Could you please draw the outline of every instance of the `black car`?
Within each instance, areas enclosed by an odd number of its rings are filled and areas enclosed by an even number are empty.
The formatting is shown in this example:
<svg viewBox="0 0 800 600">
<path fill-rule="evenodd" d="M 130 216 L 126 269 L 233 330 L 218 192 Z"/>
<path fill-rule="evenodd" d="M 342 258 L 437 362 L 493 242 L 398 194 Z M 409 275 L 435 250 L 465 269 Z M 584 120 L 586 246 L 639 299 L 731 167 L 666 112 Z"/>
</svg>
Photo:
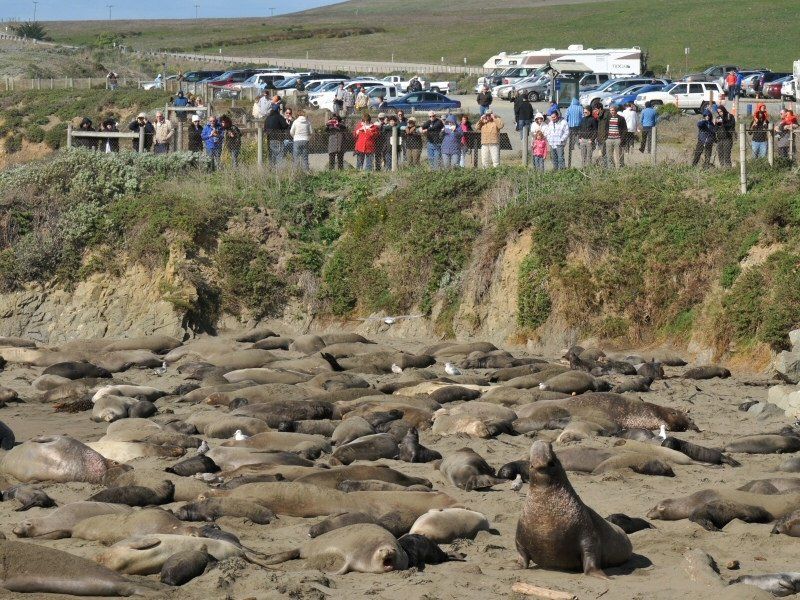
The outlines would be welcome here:
<svg viewBox="0 0 800 600">
<path fill-rule="evenodd" d="M 183 81 L 189 83 L 196 83 L 208 79 L 212 79 L 218 77 L 224 73 L 224 71 L 189 71 L 183 74 Z"/>
</svg>

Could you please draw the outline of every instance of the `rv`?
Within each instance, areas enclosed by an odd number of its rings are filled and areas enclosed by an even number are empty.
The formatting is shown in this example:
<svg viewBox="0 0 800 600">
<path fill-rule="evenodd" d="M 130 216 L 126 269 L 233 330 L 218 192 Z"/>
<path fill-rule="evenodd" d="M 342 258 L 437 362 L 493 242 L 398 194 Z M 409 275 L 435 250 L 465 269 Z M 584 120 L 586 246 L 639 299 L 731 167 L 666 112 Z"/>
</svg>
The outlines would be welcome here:
<svg viewBox="0 0 800 600">
<path fill-rule="evenodd" d="M 642 74 L 643 60 L 641 48 L 637 47 L 618 49 L 600 49 L 584 48 L 580 43 L 564 49 L 547 48 L 535 51 L 525 51 L 517 53 L 509 53 L 503 52 L 492 57 L 483 64 L 484 69 L 499 69 L 515 67 L 541 67 L 554 60 L 582 63 L 587 66 L 591 72 L 604 73 L 617 77 Z"/>
</svg>

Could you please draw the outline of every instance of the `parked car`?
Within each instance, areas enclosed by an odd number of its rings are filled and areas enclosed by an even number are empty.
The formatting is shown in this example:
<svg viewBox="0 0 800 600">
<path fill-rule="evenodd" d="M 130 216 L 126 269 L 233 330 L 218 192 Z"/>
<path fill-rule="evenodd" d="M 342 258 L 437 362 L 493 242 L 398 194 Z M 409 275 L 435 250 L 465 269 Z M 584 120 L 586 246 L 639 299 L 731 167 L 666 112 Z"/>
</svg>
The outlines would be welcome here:
<svg viewBox="0 0 800 600">
<path fill-rule="evenodd" d="M 327 91 L 313 95 L 309 95 L 309 104 L 317 108 L 326 110 L 333 111 L 333 103 L 336 92 L 337 86 Z M 350 80 L 345 83 L 345 88 L 355 94 L 359 86 L 367 89 L 386 83 L 371 77 L 361 77 L 361 78 Z"/>
<path fill-rule="evenodd" d="M 785 100 L 795 101 L 797 97 L 797 83 L 798 79 L 795 75 L 784 82 L 781 87 L 781 98 Z"/>
<path fill-rule="evenodd" d="M 535 74 L 526 78 L 520 80 L 513 84 L 503 84 L 496 86 L 492 89 L 492 94 L 497 98 L 513 101 L 517 90 L 521 90 L 526 96 L 533 85 L 543 77 Z M 538 101 L 538 95 L 534 94 L 535 98 L 531 101 Z"/>
<path fill-rule="evenodd" d="M 634 101 L 637 107 L 644 108 L 646 102 L 651 102 L 653 106 L 672 104 L 676 105 L 683 110 L 692 110 L 698 113 L 702 112 L 708 105 L 709 101 L 716 102 L 724 97 L 724 93 L 720 84 L 713 82 L 677 82 L 665 90 L 640 93 Z"/>
<path fill-rule="evenodd" d="M 208 81 L 208 84 L 215 87 L 222 87 L 237 83 L 241 83 L 253 75 L 263 71 L 256 69 L 239 69 L 235 70 L 230 70 L 215 78 Z"/>
<path fill-rule="evenodd" d="M 208 79 L 212 79 L 219 76 L 223 74 L 223 71 L 189 71 L 183 74 L 183 81 L 189 83 L 196 83 Z"/>
<path fill-rule="evenodd" d="M 771 99 L 782 99 L 782 89 L 784 83 L 792 79 L 792 75 L 785 75 L 782 77 L 774 80 L 768 83 L 766 83 L 762 89 L 762 96 Z"/>
<path fill-rule="evenodd" d="M 636 97 L 641 93 L 664 90 L 667 87 L 671 87 L 671 84 L 664 84 L 658 83 L 656 84 L 637 84 L 628 88 L 617 94 L 603 99 L 602 103 L 604 107 L 617 106 L 619 107 L 635 101 Z"/>
<path fill-rule="evenodd" d="M 791 73 L 785 72 L 777 72 L 765 71 L 748 78 L 750 82 L 749 86 L 742 92 L 751 97 L 757 97 L 764 95 L 765 87 L 774 81 L 784 78 L 791 75 Z"/>
<path fill-rule="evenodd" d="M 460 101 L 453 100 L 440 93 L 427 91 L 428 92 L 413 92 L 391 101 L 387 103 L 390 110 L 402 110 L 412 112 L 427 111 L 431 110 L 438 111 L 446 111 L 460 109 L 461 105 Z"/>
<path fill-rule="evenodd" d="M 293 72 L 282 72 L 271 71 L 267 72 L 257 72 L 240 83 L 231 83 L 216 91 L 216 97 L 221 98 L 240 98 L 242 90 L 254 88 L 260 91 L 268 87 L 274 87 L 286 79 L 295 75 Z"/>
<path fill-rule="evenodd" d="M 739 69 L 739 66 L 729 64 L 727 65 L 715 65 L 708 68 L 700 73 L 692 73 L 683 77 L 682 81 L 689 82 L 698 82 L 702 81 L 709 82 L 717 82 L 721 85 L 724 78 L 730 71 Z"/>
<path fill-rule="evenodd" d="M 593 104 L 597 101 L 602 101 L 606 98 L 613 96 L 634 85 L 654 84 L 658 83 L 662 85 L 669 83 L 667 79 L 660 79 L 648 77 L 629 77 L 610 80 L 596 89 L 581 93 L 579 97 L 580 103 L 584 106 L 588 106 Z"/>
</svg>

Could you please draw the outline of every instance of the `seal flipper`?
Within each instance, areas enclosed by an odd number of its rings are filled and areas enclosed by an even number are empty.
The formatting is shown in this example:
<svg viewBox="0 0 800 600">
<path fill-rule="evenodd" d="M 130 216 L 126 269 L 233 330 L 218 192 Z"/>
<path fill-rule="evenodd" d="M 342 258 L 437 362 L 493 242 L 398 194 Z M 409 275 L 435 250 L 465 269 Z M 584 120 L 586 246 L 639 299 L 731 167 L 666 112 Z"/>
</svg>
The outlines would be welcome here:
<svg viewBox="0 0 800 600">
<path fill-rule="evenodd" d="M 329 363 L 331 367 L 334 372 L 340 372 L 345 370 L 338 362 L 334 356 L 328 353 L 320 352 L 321 356 L 325 361 Z"/>
<path fill-rule="evenodd" d="M 300 559 L 300 547 L 287 551 L 266 556 L 266 559 L 256 564 L 260 564 L 261 566 L 265 566 L 278 564 L 292 560 Z"/>
<path fill-rule="evenodd" d="M 597 563 L 598 561 L 597 556 L 600 550 L 596 546 L 591 539 L 585 537 L 580 543 L 582 558 L 583 573 L 586 575 L 608 580 L 610 579 L 600 567 Z"/>
<path fill-rule="evenodd" d="M 476 475 L 469 478 L 464 487 L 465 491 L 470 491 L 490 488 L 496 485 L 507 483 L 507 480 L 498 478 L 490 475 Z"/>
</svg>

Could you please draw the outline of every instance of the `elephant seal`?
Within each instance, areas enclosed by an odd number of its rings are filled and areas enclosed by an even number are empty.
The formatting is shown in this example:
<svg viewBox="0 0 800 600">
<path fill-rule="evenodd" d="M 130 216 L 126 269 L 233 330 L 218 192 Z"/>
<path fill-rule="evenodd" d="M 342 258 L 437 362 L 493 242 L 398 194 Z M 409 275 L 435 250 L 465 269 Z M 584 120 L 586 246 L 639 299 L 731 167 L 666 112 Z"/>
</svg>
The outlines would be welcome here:
<svg viewBox="0 0 800 600">
<path fill-rule="evenodd" d="M 308 459 L 316 459 L 323 453 L 331 453 L 331 443 L 323 436 L 281 431 L 264 431 L 241 441 L 231 440 L 223 443 L 223 446 L 230 446 L 251 448 L 262 451 L 272 452 L 283 451 L 296 453 Z"/>
<path fill-rule="evenodd" d="M 502 479 L 511 480 L 515 480 L 519 476 L 526 484 L 529 480 L 529 461 L 525 460 L 518 460 L 504 464 L 497 472 L 497 477 Z"/>
<path fill-rule="evenodd" d="M 752 522 L 766 522 L 789 515 L 800 503 L 800 491 L 769 495 L 729 489 L 705 489 L 683 497 L 663 500 L 647 513 L 647 517 L 652 519 L 673 520 L 690 519 L 693 515 L 702 514 L 708 506 L 712 506 L 712 512 L 727 517 L 728 521 L 734 518 Z M 723 522 L 721 518 L 710 519 L 702 517 L 717 523 Z"/>
<path fill-rule="evenodd" d="M 147 400 L 139 400 L 131 406 L 128 411 L 128 418 L 146 418 L 156 414 L 158 409 L 154 403 Z"/>
<path fill-rule="evenodd" d="M 478 512 L 461 508 L 446 508 L 444 509 L 433 509 L 420 516 L 411 527 L 410 533 L 422 535 L 439 544 L 448 544 L 457 539 L 474 539 L 479 531 L 492 531 L 486 516 Z"/>
<path fill-rule="evenodd" d="M 337 425 L 331 436 L 331 443 L 338 446 L 344 445 L 359 438 L 377 433 L 374 428 L 365 418 L 359 416 L 354 416 L 343 420 Z"/>
<path fill-rule="evenodd" d="M 441 404 L 445 404 L 450 402 L 463 401 L 469 401 L 479 399 L 482 393 L 481 391 L 457 385 L 449 385 L 439 388 L 429 394 L 431 399 Z"/>
<path fill-rule="evenodd" d="M 159 508 L 145 508 L 140 510 L 135 510 L 122 514 L 106 514 L 94 516 L 80 521 L 73 527 L 71 537 L 99 542 L 104 545 L 111 545 L 129 537 L 162 533 L 199 536 L 198 528 L 186 524 L 170 512 Z"/>
<path fill-rule="evenodd" d="M 215 473 L 220 471 L 219 466 L 209 457 L 204 454 L 198 454 L 175 464 L 169 467 L 165 468 L 165 472 L 172 473 L 184 477 L 189 477 L 199 473 Z"/>
<path fill-rule="evenodd" d="M 443 436 L 465 433 L 471 436 L 482 438 L 490 438 L 502 433 L 511 433 L 512 425 L 518 415 L 511 409 L 490 403 L 478 401 L 472 401 L 457 406 L 449 405 L 436 411 L 433 422 L 432 432 Z"/>
<path fill-rule="evenodd" d="M 615 393 L 642 392 L 648 392 L 654 379 L 649 376 L 637 376 L 626 380 L 614 386 L 611 391 Z"/>
<path fill-rule="evenodd" d="M 35 537 L 50 539 L 59 539 L 71 536 L 74 526 L 82 520 L 98 515 L 111 514 L 119 515 L 128 513 L 132 510 L 126 506 L 110 503 L 80 501 L 67 504 L 42 517 L 29 518 L 23 521 L 13 528 L 12 532 L 18 537 L 30 538 Z"/>
<path fill-rule="evenodd" d="M 665 373 L 661 362 L 656 361 L 653 357 L 653 360 L 642 363 L 636 367 L 636 372 L 640 377 L 648 378 L 652 381 L 659 379 L 664 379 Z"/>
<path fill-rule="evenodd" d="M 97 422 L 106 422 L 110 423 L 118 420 L 128 418 L 130 409 L 139 401 L 133 398 L 107 394 L 101 397 L 93 403 L 91 420 Z"/>
<path fill-rule="evenodd" d="M 0 473 L 11 476 L 21 482 L 34 482 L 38 481 L 102 483 L 111 473 L 118 474 L 131 468 L 115 461 L 107 459 L 99 453 L 75 439 L 65 435 L 41 436 L 33 438 L 7 452 L 0 460 Z"/>
<path fill-rule="evenodd" d="M 72 380 L 87 378 L 111 378 L 112 374 L 108 370 L 87 362 L 67 361 L 69 362 L 60 362 L 47 367 L 42 374 L 47 375 L 54 375 L 66 378 Z"/>
<path fill-rule="evenodd" d="M 275 515 L 271 510 L 253 502 L 231 498 L 220 497 L 191 502 L 176 510 L 175 514 L 180 520 L 189 521 L 213 521 L 224 516 L 241 517 L 246 518 L 256 524 L 268 524 L 275 519 Z"/>
<path fill-rule="evenodd" d="M 43 546 L 16 541 L 0 540 L 0 586 L 12 592 L 40 594 L 48 593 L 87 596 L 119 596 L 146 595 L 148 590 L 99 565 L 92 561 L 69 553 Z"/>
<path fill-rule="evenodd" d="M 265 564 L 279 564 L 288 560 L 305 559 L 308 568 L 316 568 L 327 571 L 335 571 L 338 576 L 349 572 L 382 573 L 408 568 L 408 557 L 393 535 L 378 525 L 362 523 L 344 527 L 321 535 L 307 542 L 300 547 L 290 551 L 273 555 L 266 559 Z"/>
<path fill-rule="evenodd" d="M 800 451 L 800 437 L 774 434 L 765 434 L 759 435 L 744 436 L 725 445 L 725 452 L 736 452 L 754 454 L 788 453 Z"/>
<path fill-rule="evenodd" d="M 643 519 L 635 517 L 630 517 L 622 513 L 614 513 L 607 516 L 606 520 L 622 529 L 627 534 L 631 534 L 644 529 L 653 528 L 653 527 L 650 523 Z"/>
<path fill-rule="evenodd" d="M 524 569 L 533 560 L 539 567 L 572 570 L 582 569 L 584 574 L 606 577 L 603 568 L 624 564 L 632 556 L 632 545 L 624 531 L 601 517 L 593 510 L 584 504 L 571 485 L 564 470 L 549 443 L 537 441 L 532 444 L 530 452 L 530 483 L 526 500 L 516 530 L 516 546 Z"/>
<path fill-rule="evenodd" d="M 325 533 L 351 525 L 362 523 L 376 524 L 391 532 L 396 538 L 408 532 L 412 523 L 406 524 L 399 513 L 393 512 L 387 513 L 376 517 L 365 512 L 355 511 L 349 512 L 338 513 L 328 517 L 319 523 L 309 528 L 308 537 L 315 538 Z"/>
<path fill-rule="evenodd" d="M 424 486 L 416 485 L 407 487 L 378 480 L 345 480 L 338 484 L 337 489 L 344 492 L 367 491 L 417 491 L 428 492 L 432 490 Z"/>
<path fill-rule="evenodd" d="M 0 421 L 0 449 L 8 451 L 14 447 L 15 443 L 15 436 L 12 430 L 4 423 Z"/>
<path fill-rule="evenodd" d="M 411 428 L 400 443 L 398 447 L 399 451 L 398 455 L 398 459 L 405 462 L 414 463 L 425 463 L 434 461 L 442 458 L 441 454 L 437 451 L 427 448 L 419 443 L 419 435 L 416 428 Z"/>
<path fill-rule="evenodd" d="M 790 491 L 795 491 L 800 490 L 800 479 L 796 478 L 768 478 L 770 479 L 753 480 L 736 489 L 743 491 L 747 491 L 760 494 L 778 494 Z"/>
<path fill-rule="evenodd" d="M 202 547 L 197 550 L 188 550 L 176 553 L 167 559 L 161 569 L 160 574 L 160 581 L 171 586 L 180 586 L 203 574 L 207 566 L 213 559 L 208 553 L 206 548 Z"/>
<path fill-rule="evenodd" d="M 42 490 L 33 486 L 21 484 L 10 488 L 2 492 L 2 500 L 5 501 L 15 499 L 22 505 L 14 511 L 26 511 L 34 507 L 48 508 L 56 506 L 55 501 L 51 498 Z"/>
<path fill-rule="evenodd" d="M 779 465 L 777 469 L 778 471 L 789 472 L 800 472 L 800 457 L 791 457 L 782 461 Z"/>
<path fill-rule="evenodd" d="M 646 442 L 654 439 L 655 435 L 652 431 L 646 429 L 636 428 L 622 430 L 615 435 L 622 439 L 628 439 Z"/>
<path fill-rule="evenodd" d="M 435 542 L 425 536 L 408 533 L 397 539 L 398 543 L 405 552 L 408 558 L 408 568 L 415 567 L 420 570 L 424 569 L 426 564 L 440 564 L 452 559 L 460 560 L 442 551 Z"/>
<path fill-rule="evenodd" d="M 540 383 L 539 389 L 546 391 L 551 391 L 568 394 L 582 394 L 589 391 L 601 392 L 610 390 L 610 386 L 607 382 L 596 378 L 583 371 L 575 371 L 572 370 L 556 375 Z"/>
<path fill-rule="evenodd" d="M 494 469 L 477 453 L 470 448 L 464 447 L 449 455 L 440 462 L 437 468 L 451 484 L 466 491 L 485 489 L 501 483 L 505 483 L 504 479 L 496 478 Z"/>
<path fill-rule="evenodd" d="M 171 480 L 165 480 L 152 487 L 137 486 L 135 485 L 115 487 L 110 487 L 95 494 L 88 499 L 89 501 L 102 502 L 106 502 L 131 506 L 153 506 L 174 502 L 174 497 L 175 487 Z"/>
<path fill-rule="evenodd" d="M 409 476 L 387 466 L 379 464 L 360 464 L 332 468 L 301 476 L 294 480 L 300 483 L 308 483 L 320 487 L 335 489 L 344 480 L 378 480 L 396 484 L 406 487 L 414 485 L 422 485 L 431 488 L 431 482 L 424 478 Z"/>
<path fill-rule="evenodd" d="M 689 368 L 683 375 L 684 379 L 703 380 L 717 378 L 728 378 L 731 376 L 731 372 L 726 368 L 715 365 L 708 365 Z"/>
<path fill-rule="evenodd" d="M 778 520 L 771 531 L 771 533 L 778 534 L 784 534 L 793 537 L 800 537 L 800 510 L 795 510 L 790 514 Z"/>
<path fill-rule="evenodd" d="M 390 434 L 384 433 L 379 433 L 362 437 L 336 448 L 331 456 L 330 463 L 333 465 L 348 465 L 357 460 L 366 460 L 370 461 L 382 458 L 395 459 L 398 454 L 398 444 Z"/>
<path fill-rule="evenodd" d="M 793 595 L 800 592 L 800 573 L 796 572 L 788 572 L 760 575 L 744 575 L 734 579 L 729 582 L 730 585 L 739 584 L 754 586 L 768 592 L 774 596 L 779 597 L 784 597 Z"/>
</svg>

